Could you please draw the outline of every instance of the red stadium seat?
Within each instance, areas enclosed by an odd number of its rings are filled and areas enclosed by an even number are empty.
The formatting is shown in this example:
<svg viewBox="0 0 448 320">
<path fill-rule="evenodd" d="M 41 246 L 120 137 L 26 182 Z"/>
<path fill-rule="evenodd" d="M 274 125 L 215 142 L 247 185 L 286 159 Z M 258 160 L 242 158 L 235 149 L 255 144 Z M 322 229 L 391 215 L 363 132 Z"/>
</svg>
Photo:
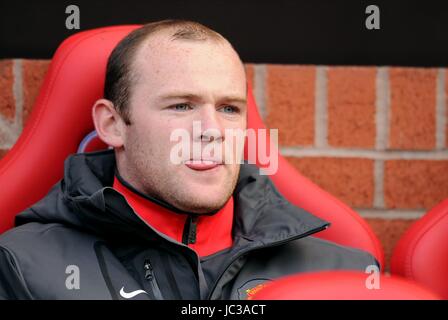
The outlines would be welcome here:
<svg viewBox="0 0 448 320">
<path fill-rule="evenodd" d="M 107 59 L 114 46 L 138 25 L 107 27 L 81 32 L 70 37 L 63 42 L 55 53 L 29 120 L 16 144 L 0 162 L 0 184 L 2 188 L 2 198 L 0 202 L 0 233 L 12 227 L 15 215 L 43 197 L 53 185 L 62 177 L 64 160 L 69 154 L 77 152 L 79 144 L 94 128 L 91 115 L 91 109 L 95 101 L 102 96 Z M 280 155 L 278 172 L 271 177 L 282 193 L 293 203 L 332 223 L 329 229 L 320 233 L 320 237 L 342 244 L 368 251 L 383 265 L 383 253 L 379 242 L 369 226 L 357 213 L 304 177 Z M 249 97 L 248 128 L 265 128 L 259 115 L 250 88 Z M 106 147 L 94 138 L 88 145 L 89 150 Z"/>
<path fill-rule="evenodd" d="M 448 299 L 448 199 L 447 199 L 432 209 L 424 216 L 413 224 L 400 239 L 395 248 L 392 256 L 391 265 L 391 273 L 399 275 L 415 281 L 424 285 L 440 295 L 443 299 Z"/>
<path fill-rule="evenodd" d="M 377 289 L 369 284 L 369 274 L 361 272 L 349 271 L 329 271 L 327 272 L 320 272 L 306 273 L 285 277 L 274 281 L 258 289 L 250 298 L 253 300 L 428 300 L 441 299 L 438 295 L 414 282 L 405 279 L 400 277 L 380 275 L 379 280 L 379 284 Z"/>
</svg>

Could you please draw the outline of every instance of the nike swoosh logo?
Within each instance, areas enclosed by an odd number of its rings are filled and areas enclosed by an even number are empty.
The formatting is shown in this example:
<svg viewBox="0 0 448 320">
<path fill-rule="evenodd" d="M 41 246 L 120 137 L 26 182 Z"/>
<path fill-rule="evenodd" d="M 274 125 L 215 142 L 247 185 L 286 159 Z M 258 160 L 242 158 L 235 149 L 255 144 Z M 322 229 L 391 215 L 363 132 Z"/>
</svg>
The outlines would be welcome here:
<svg viewBox="0 0 448 320">
<path fill-rule="evenodd" d="M 143 293 L 148 294 L 146 291 L 142 290 L 136 290 L 128 293 L 124 291 L 124 287 L 122 287 L 119 293 L 120 293 L 121 296 L 126 299 L 130 299 L 138 295 Z"/>
</svg>

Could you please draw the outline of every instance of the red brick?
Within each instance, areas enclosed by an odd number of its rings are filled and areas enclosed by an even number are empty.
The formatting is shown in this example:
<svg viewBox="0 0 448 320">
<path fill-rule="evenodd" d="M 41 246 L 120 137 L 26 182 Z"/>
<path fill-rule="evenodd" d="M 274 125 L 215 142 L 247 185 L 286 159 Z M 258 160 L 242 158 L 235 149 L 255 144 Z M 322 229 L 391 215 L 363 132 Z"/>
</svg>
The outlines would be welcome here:
<svg viewBox="0 0 448 320">
<path fill-rule="evenodd" d="M 370 218 L 366 218 L 366 220 L 373 230 L 378 237 L 383 247 L 385 256 L 385 262 L 386 264 L 383 269 L 386 271 L 390 271 L 390 262 L 393 251 L 398 241 L 404 233 L 416 220 L 412 219 L 392 219 Z"/>
<path fill-rule="evenodd" d="M 9 120 L 13 120 L 15 116 L 15 104 L 13 88 L 14 79 L 13 74 L 13 60 L 0 60 L 0 115 Z"/>
<path fill-rule="evenodd" d="M 308 158 L 295 158 L 289 157 L 288 159 L 301 173 L 309 178 L 321 187 L 341 200 L 351 206 L 368 208 L 372 207 L 374 190 L 373 161 L 369 159 L 349 158 L 312 157 Z"/>
<path fill-rule="evenodd" d="M 400 68 L 390 68 L 390 92 L 391 96 L 390 131 L 390 137 L 389 144 L 391 148 L 400 149 L 431 149 L 435 147 L 435 117 L 436 95 L 436 85 L 437 69 Z"/>
<path fill-rule="evenodd" d="M 376 133 L 375 120 L 376 80 L 376 68 L 368 67 L 335 67 L 328 70 L 328 80 L 327 84 L 328 96 L 328 141 L 329 145 L 337 147 L 355 147 L 370 148 L 375 145 L 375 137 Z"/>
<path fill-rule="evenodd" d="M 23 60 L 23 88 L 24 98 L 23 121 L 24 125 L 32 111 L 33 106 L 38 94 L 46 73 L 49 66 L 50 62 L 49 60 Z"/>
<path fill-rule="evenodd" d="M 269 128 L 274 128 L 279 130 L 279 145 L 312 145 L 314 141 L 314 126 L 315 84 L 316 72 L 315 67 L 307 66 L 297 66 L 269 65 L 267 68 L 266 98 L 267 104 L 267 116 L 266 123 Z"/>
<path fill-rule="evenodd" d="M 392 208 L 414 208 L 418 209 L 422 208 L 429 209 L 446 198 L 448 198 L 448 160 L 392 160 L 386 161 L 385 170 L 385 199 L 387 207 Z"/>
<path fill-rule="evenodd" d="M 254 68 L 254 64 L 250 64 L 246 63 L 245 66 L 247 80 L 251 85 L 253 89 L 254 86 L 254 75 L 255 71 Z"/>
</svg>

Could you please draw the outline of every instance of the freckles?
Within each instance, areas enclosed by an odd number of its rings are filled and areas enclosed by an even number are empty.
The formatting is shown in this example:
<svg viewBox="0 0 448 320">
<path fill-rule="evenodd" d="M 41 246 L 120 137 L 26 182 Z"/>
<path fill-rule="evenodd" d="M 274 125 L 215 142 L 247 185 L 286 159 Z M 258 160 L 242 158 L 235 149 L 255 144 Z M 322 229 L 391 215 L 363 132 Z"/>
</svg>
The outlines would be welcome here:
<svg viewBox="0 0 448 320">
<path fill-rule="evenodd" d="M 182 129 L 191 132 L 191 131 L 193 127 L 193 121 L 184 119 L 180 121 L 176 119 L 170 119 L 160 125 L 162 125 L 163 126 L 163 130 L 169 131 L 170 134 L 173 130 Z"/>
<path fill-rule="evenodd" d="M 163 134 L 169 137 L 172 133 L 174 131 L 183 127 L 179 125 L 174 122 L 170 121 L 168 121 L 164 124 L 162 124 L 162 128 L 160 129 L 165 133 Z"/>
</svg>

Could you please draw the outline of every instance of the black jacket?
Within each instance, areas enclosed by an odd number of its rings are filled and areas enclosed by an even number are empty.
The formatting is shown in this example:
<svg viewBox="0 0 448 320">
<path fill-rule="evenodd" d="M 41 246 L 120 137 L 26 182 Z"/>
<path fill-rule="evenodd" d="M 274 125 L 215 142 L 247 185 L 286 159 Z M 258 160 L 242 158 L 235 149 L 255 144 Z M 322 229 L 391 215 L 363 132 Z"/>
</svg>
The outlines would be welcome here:
<svg viewBox="0 0 448 320">
<path fill-rule="evenodd" d="M 54 186 L 45 198 L 16 217 L 17 227 L 0 236 L 0 298 L 11 299 L 122 299 L 126 298 L 141 299 L 246 299 L 248 290 L 259 284 L 282 276 L 308 271 L 339 269 L 365 270 L 368 265 L 377 265 L 376 260 L 368 253 L 315 238 L 310 236 L 328 227 L 328 223 L 291 204 L 278 192 L 269 178 L 258 174 L 258 168 L 252 165 L 242 164 L 238 183 L 233 195 L 234 199 L 233 247 L 200 259 L 192 249 L 165 236 L 146 224 L 130 207 L 123 196 L 112 188 L 115 169 L 115 159 L 112 150 L 97 153 L 72 155 L 66 160 L 64 178 Z"/>
</svg>

